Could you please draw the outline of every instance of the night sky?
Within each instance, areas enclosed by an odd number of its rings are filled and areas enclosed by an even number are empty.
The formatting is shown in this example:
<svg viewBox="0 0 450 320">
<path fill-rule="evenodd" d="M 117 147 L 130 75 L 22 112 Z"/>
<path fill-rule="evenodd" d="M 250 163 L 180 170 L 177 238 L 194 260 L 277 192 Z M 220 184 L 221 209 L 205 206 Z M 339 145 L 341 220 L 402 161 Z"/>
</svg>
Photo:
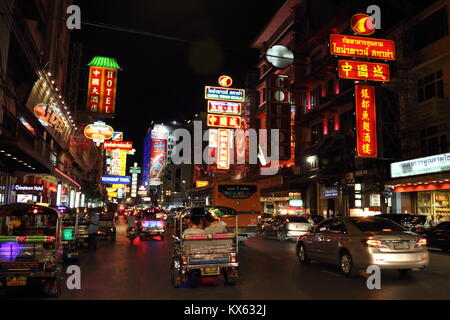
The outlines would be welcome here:
<svg viewBox="0 0 450 320">
<path fill-rule="evenodd" d="M 123 70 L 119 74 L 117 91 L 116 118 L 108 122 L 116 131 L 125 131 L 125 140 L 133 141 L 137 152 L 136 157 L 129 157 L 129 163 L 136 161 L 141 165 L 143 142 L 146 132 L 152 121 L 160 122 L 178 120 L 192 119 L 194 114 L 205 110 L 204 85 L 216 85 L 218 76 L 225 74 L 232 76 L 235 82 L 234 87 L 244 87 L 246 72 L 257 65 L 258 50 L 250 49 L 251 43 L 285 1 L 281 0 L 262 1 L 258 0 L 232 0 L 222 1 L 200 0 L 128 0 L 79 0 L 74 2 L 81 7 L 83 22 L 111 25 L 185 40 L 188 42 L 180 42 L 144 35 L 90 26 L 83 23 L 82 30 L 72 33 L 73 40 L 83 42 L 83 65 L 87 64 L 93 56 L 107 56 L 116 58 Z M 198 42 L 215 44 L 207 47 L 201 46 Z"/>
</svg>

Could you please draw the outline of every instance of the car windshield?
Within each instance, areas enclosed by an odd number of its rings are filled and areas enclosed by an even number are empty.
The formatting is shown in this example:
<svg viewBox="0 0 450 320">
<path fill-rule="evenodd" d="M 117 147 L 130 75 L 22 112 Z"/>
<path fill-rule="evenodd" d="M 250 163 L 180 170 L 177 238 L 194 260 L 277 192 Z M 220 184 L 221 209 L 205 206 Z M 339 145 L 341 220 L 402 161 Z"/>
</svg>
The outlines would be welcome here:
<svg viewBox="0 0 450 320">
<path fill-rule="evenodd" d="M 291 216 L 287 217 L 288 222 L 301 223 L 308 223 L 307 219 L 303 217 L 297 216 Z"/>
<path fill-rule="evenodd" d="M 366 232 L 384 232 L 401 231 L 405 231 L 406 229 L 394 222 L 387 219 L 379 218 L 363 218 L 361 219 L 353 219 L 352 221 L 355 226 L 361 231 Z"/>
</svg>

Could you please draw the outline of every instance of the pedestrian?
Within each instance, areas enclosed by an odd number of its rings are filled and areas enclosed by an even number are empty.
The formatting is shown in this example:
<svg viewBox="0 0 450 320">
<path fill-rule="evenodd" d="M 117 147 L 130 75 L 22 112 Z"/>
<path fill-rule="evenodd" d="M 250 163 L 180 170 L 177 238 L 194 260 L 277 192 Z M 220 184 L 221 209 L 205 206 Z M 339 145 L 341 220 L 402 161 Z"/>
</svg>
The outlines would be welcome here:
<svg viewBox="0 0 450 320">
<path fill-rule="evenodd" d="M 97 236 L 99 220 L 99 216 L 94 210 L 89 216 L 87 220 L 89 223 L 88 230 L 87 228 L 88 234 L 88 250 L 93 250 L 94 252 L 97 248 Z"/>
</svg>

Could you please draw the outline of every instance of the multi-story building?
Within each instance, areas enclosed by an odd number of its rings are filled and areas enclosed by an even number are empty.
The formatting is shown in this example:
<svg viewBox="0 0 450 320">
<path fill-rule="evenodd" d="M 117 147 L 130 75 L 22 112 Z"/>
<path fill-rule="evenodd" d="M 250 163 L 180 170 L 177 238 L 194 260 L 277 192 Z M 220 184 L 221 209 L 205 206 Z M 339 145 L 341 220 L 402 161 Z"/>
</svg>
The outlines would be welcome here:
<svg viewBox="0 0 450 320">
<path fill-rule="evenodd" d="M 54 17 L 64 17 L 71 1 L 14 1 L 8 0 L 0 2 L 0 41 L 1 62 L 0 75 L 0 100 L 1 106 L 0 115 L 0 166 L 1 204 L 19 201 L 29 201 L 47 203 L 53 205 L 67 204 L 72 206 L 81 205 L 82 200 L 88 197 L 82 194 L 88 191 L 90 183 L 82 177 L 89 177 L 90 171 L 95 169 L 96 150 L 87 147 L 83 152 L 75 152 L 71 139 L 76 126 L 72 108 L 65 101 L 70 33 L 66 27 L 64 19 L 58 19 Z"/>
<path fill-rule="evenodd" d="M 392 82 L 378 82 L 347 80 L 338 78 L 337 63 L 342 57 L 331 55 L 329 46 L 331 34 L 355 35 L 350 26 L 351 17 L 357 13 L 365 13 L 370 1 L 363 1 L 356 3 L 348 2 L 338 6 L 334 1 L 289 0 L 276 14 L 255 41 L 254 47 L 261 49 L 259 92 L 261 97 L 258 113 L 261 128 L 276 128 L 287 131 L 289 118 L 288 111 L 295 112 L 294 133 L 290 139 L 296 152 L 281 159 L 281 170 L 277 176 L 260 180 L 262 198 L 266 211 L 275 211 L 300 194 L 306 212 L 327 216 L 335 214 L 370 214 L 388 210 L 399 211 L 400 202 L 398 194 L 393 200 L 387 187 L 390 176 L 390 163 L 403 158 L 410 159 L 413 154 L 445 152 L 446 119 L 441 115 L 445 108 L 445 68 L 438 65 L 447 63 L 448 49 L 443 43 L 448 40 L 446 1 L 399 5 L 396 1 L 384 1 L 379 4 L 382 10 L 382 27 L 372 37 L 396 40 L 397 60 L 390 62 Z M 378 153 L 376 158 L 357 157 L 356 146 L 355 87 L 358 83 L 374 86 L 376 94 L 378 145 Z M 265 58 L 266 51 L 275 45 L 285 46 L 294 53 L 295 59 L 292 65 L 283 69 L 274 68 Z M 409 208 L 402 211 L 414 212 L 408 199 L 415 200 L 412 194 L 402 193 L 402 203 Z M 441 114 L 424 121 L 420 120 L 419 112 Z M 414 113 L 410 110 L 412 93 L 416 93 L 418 103 Z M 280 145 L 280 156 L 286 155 L 286 143 Z M 442 121 L 435 125 L 431 119 Z M 426 108 L 420 108 L 424 104 L 432 104 Z M 393 191 L 407 190 L 397 188 Z M 433 36 L 426 36 L 428 31 Z M 427 11 L 431 17 L 427 19 Z"/>
<path fill-rule="evenodd" d="M 400 44 L 400 58 L 397 69 L 398 79 L 392 83 L 398 91 L 401 112 L 400 127 L 402 157 L 393 163 L 391 169 L 391 179 L 387 183 L 392 189 L 393 193 L 389 204 L 393 213 L 404 213 L 427 214 L 431 220 L 441 216 L 446 220 L 450 220 L 450 156 L 449 152 L 450 132 L 450 50 L 449 19 L 450 1 L 446 0 L 432 2 L 411 18 L 400 23 L 391 33 Z"/>
</svg>

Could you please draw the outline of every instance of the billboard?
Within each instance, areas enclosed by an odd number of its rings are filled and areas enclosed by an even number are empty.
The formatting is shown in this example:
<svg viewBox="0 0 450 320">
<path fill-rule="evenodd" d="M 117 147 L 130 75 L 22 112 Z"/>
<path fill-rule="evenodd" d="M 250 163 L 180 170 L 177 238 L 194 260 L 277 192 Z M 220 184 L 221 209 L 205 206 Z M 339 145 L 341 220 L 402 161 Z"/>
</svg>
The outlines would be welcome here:
<svg viewBox="0 0 450 320">
<path fill-rule="evenodd" d="M 127 176 L 121 176 L 107 175 L 103 175 L 101 181 L 104 184 L 116 184 L 127 185 L 131 184 L 131 177 Z"/>
<path fill-rule="evenodd" d="M 332 55 L 353 57 L 373 59 L 390 60 L 396 60 L 396 53 L 395 42 L 392 40 L 360 37 L 348 35 L 336 34 L 330 34 L 330 51 Z"/>
<path fill-rule="evenodd" d="M 355 88 L 356 115 L 357 155 L 358 157 L 371 158 L 376 158 L 378 154 L 377 151 L 377 129 L 376 114 L 375 91 L 375 86 L 356 85 Z"/>
<path fill-rule="evenodd" d="M 150 146 L 150 181 L 149 185 L 154 186 L 162 185 L 163 171 L 167 163 L 168 139 L 169 135 L 169 131 L 167 127 L 158 125 L 153 128 L 152 132 Z"/>
<path fill-rule="evenodd" d="M 351 60 L 338 60 L 338 71 L 339 77 L 343 79 L 364 80 L 377 81 L 382 82 L 386 82 L 390 81 L 390 68 L 388 64 L 382 63 L 377 63 L 361 61 Z"/>
</svg>

